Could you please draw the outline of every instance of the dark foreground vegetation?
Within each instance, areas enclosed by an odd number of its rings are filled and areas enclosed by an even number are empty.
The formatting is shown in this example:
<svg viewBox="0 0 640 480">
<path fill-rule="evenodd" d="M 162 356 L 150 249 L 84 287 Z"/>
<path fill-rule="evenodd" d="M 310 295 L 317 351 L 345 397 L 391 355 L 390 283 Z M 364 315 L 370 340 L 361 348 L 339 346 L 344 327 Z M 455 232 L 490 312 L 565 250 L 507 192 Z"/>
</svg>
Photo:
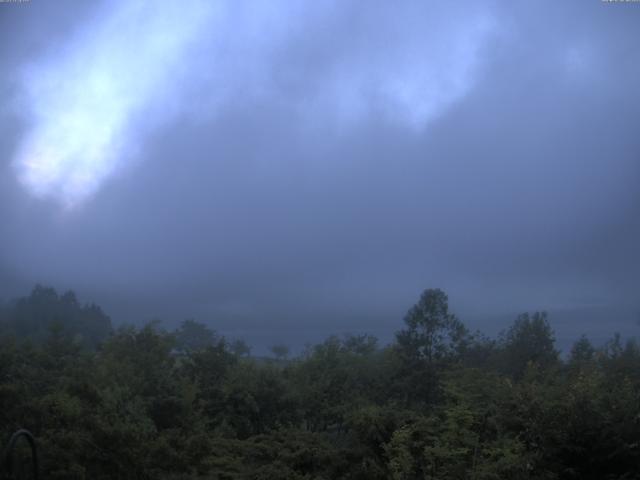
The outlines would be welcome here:
<svg viewBox="0 0 640 480">
<path fill-rule="evenodd" d="M 186 321 L 177 331 L 165 332 L 155 323 L 142 328 L 124 327 L 112 331 L 109 319 L 97 306 L 81 306 L 71 292 L 60 296 L 53 290 L 37 287 L 30 296 L 7 305 L 0 313 L 0 433 L 5 440 L 18 427 L 30 428 L 39 442 L 44 479 L 516 479 L 640 479 L 640 349 L 634 339 L 623 344 L 618 336 L 601 348 L 594 348 L 585 337 L 578 340 L 565 361 L 554 348 L 553 334 L 544 314 L 522 315 L 496 340 L 470 333 L 448 310 L 446 294 L 439 290 L 427 290 L 408 313 L 394 343 L 381 348 L 371 336 L 331 337 L 294 358 L 287 358 L 287 348 L 275 348 L 276 359 L 251 358 L 243 342 L 230 343 L 198 322 Z"/>
</svg>

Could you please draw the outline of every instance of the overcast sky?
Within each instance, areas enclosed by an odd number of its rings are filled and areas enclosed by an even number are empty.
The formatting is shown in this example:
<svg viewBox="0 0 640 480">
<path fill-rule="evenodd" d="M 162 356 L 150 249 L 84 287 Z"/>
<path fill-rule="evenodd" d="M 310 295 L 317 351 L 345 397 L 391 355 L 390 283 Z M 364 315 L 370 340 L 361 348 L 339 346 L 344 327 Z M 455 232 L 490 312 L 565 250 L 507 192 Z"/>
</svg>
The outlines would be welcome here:
<svg viewBox="0 0 640 480">
<path fill-rule="evenodd" d="M 82 299 L 101 303 L 116 321 L 197 317 L 224 331 L 253 332 L 281 328 L 320 332 L 354 329 L 375 331 L 400 328 L 402 316 L 425 287 L 442 287 L 459 316 L 477 318 L 530 309 L 576 309 L 617 305 L 640 311 L 640 3 L 591 0 L 518 2 L 266 1 L 102 2 L 34 0 L 0 5 L 0 299 L 26 293 L 36 282 L 76 290 Z"/>
</svg>

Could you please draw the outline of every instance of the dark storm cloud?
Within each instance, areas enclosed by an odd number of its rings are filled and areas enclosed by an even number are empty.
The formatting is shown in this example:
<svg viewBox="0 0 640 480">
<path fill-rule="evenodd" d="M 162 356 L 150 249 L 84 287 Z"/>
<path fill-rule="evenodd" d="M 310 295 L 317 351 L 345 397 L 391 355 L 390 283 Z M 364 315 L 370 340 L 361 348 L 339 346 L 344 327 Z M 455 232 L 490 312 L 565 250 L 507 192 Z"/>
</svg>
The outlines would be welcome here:
<svg viewBox="0 0 640 480">
<path fill-rule="evenodd" d="M 144 114 L 127 133 L 136 138 L 136 154 L 71 211 L 58 206 L 55 189 L 44 201 L 33 197 L 17 181 L 12 161 L 34 120 L 10 107 L 22 89 L 16 81 L 2 80 L 4 134 L 0 144 L 3 161 L 0 215 L 3 227 L 0 264 L 9 291 L 25 279 L 79 290 L 122 318 L 198 316 L 225 329 L 249 332 L 268 327 L 300 327 L 309 331 L 397 329 L 402 315 L 424 287 L 441 286 L 449 292 L 455 309 L 470 318 L 531 308 L 565 309 L 613 305 L 638 308 L 640 139 L 638 132 L 640 62 L 636 51 L 640 6 L 596 2 L 466 3 L 322 3 L 230 7 L 197 46 L 184 52 L 183 75 L 162 100 L 179 104 L 159 127 L 145 130 Z M 21 8 L 2 5 L 3 71 L 18 72 L 27 62 L 39 62 L 49 34 L 63 45 L 77 29 L 96 21 L 89 9 L 60 8 L 43 23 L 38 1 Z"/>
</svg>

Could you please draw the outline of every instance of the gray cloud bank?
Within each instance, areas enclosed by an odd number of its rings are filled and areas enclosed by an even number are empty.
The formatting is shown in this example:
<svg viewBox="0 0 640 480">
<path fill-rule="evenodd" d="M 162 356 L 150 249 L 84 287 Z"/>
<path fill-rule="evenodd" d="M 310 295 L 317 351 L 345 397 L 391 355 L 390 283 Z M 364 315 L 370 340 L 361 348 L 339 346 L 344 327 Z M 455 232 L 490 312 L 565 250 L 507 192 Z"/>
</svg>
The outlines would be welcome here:
<svg viewBox="0 0 640 480">
<path fill-rule="evenodd" d="M 275 331 L 322 332 L 346 330 L 392 331 L 423 288 L 436 285 L 447 290 L 455 310 L 481 327 L 480 319 L 526 309 L 566 311 L 615 307 L 622 317 L 638 309 L 640 222 L 640 138 L 638 131 L 640 64 L 638 53 L 640 6 L 594 2 L 485 2 L 461 3 L 393 2 L 220 3 L 207 28 L 182 53 L 179 70 L 155 100 L 126 119 L 126 158 L 72 209 L 61 208 L 55 192 L 38 199 L 17 179 L 15 157 L 41 120 L 30 113 L 39 97 L 25 101 L 24 66 L 55 65 L 58 52 L 72 50 L 78 31 L 90 31 L 99 10 L 120 5 L 112 1 L 98 7 L 69 2 L 0 5 L 0 67 L 0 111 L 3 133 L 0 139 L 0 296 L 10 297 L 35 281 L 73 289 L 105 306 L 117 319 L 198 317 L 226 331 L 258 336 Z"/>
</svg>

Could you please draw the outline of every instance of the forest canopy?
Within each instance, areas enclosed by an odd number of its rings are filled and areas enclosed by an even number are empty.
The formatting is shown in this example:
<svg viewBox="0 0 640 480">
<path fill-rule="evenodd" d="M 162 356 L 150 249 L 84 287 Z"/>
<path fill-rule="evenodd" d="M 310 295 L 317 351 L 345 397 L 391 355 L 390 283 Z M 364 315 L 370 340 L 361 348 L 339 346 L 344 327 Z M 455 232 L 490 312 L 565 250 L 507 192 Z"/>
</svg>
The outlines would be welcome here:
<svg viewBox="0 0 640 480">
<path fill-rule="evenodd" d="M 295 356 L 286 345 L 273 345 L 271 357 L 254 357 L 243 341 L 229 341 L 204 324 L 190 318 L 170 332 L 157 323 L 114 328 L 108 316 L 96 304 L 82 305 L 72 291 L 60 295 L 53 289 L 37 285 L 29 296 L 9 303 L 0 311 L 0 432 L 5 440 L 18 428 L 28 428 L 37 438 L 41 453 L 43 479 L 621 479 L 640 478 L 640 347 L 634 338 L 623 342 L 618 334 L 603 346 L 595 346 L 585 337 L 578 338 L 568 355 L 562 357 L 555 348 L 553 331 L 545 312 L 523 313 L 496 339 L 472 332 L 450 310 L 445 292 L 428 288 L 408 311 L 393 342 L 382 347 L 373 335 L 333 336 Z"/>
</svg>

